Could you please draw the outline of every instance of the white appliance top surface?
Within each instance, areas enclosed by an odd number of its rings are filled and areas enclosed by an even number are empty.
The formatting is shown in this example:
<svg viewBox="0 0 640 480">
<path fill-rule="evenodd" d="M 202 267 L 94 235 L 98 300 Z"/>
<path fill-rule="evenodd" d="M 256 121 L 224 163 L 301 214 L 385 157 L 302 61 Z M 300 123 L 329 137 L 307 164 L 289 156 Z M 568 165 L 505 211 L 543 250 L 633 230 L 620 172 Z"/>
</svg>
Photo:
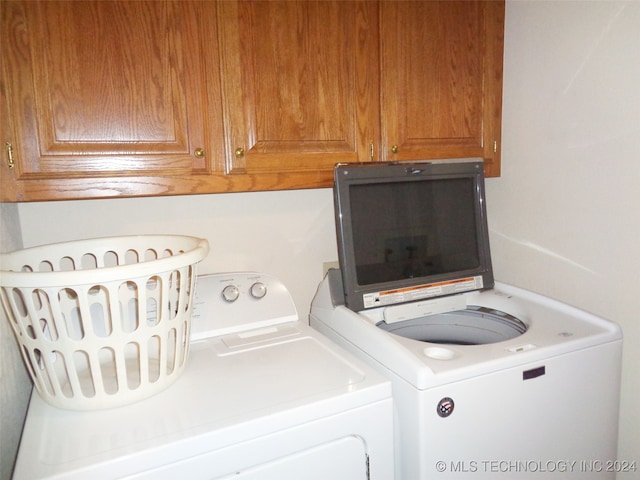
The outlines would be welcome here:
<svg viewBox="0 0 640 480">
<path fill-rule="evenodd" d="M 362 313 L 353 312 L 342 305 L 333 306 L 326 277 L 312 303 L 311 317 L 313 324 L 323 324 L 386 367 L 420 389 L 424 389 L 523 364 L 610 342 L 622 342 L 622 333 L 617 325 L 583 311 L 534 293 L 504 284 L 496 283 L 496 288 L 480 292 L 463 293 L 467 305 L 476 305 L 504 311 L 518 318 L 528 326 L 527 331 L 519 336 L 502 342 L 479 345 L 436 344 L 402 337 L 385 331 L 375 325 L 384 319 L 385 312 L 383 308 L 369 310 Z"/>
<path fill-rule="evenodd" d="M 164 391 L 146 400 L 121 408 L 88 412 L 77 412 L 58 409 L 44 403 L 34 391 L 25 427 L 16 471 L 23 478 L 38 478 L 40 474 L 67 471 L 81 471 L 97 464 L 109 462 L 109 469 L 130 462 L 132 457 L 156 465 L 191 456 L 377 401 L 391 397 L 390 383 L 300 321 L 284 321 L 270 326 L 249 329 L 192 342 L 187 366 L 179 379 Z"/>
</svg>

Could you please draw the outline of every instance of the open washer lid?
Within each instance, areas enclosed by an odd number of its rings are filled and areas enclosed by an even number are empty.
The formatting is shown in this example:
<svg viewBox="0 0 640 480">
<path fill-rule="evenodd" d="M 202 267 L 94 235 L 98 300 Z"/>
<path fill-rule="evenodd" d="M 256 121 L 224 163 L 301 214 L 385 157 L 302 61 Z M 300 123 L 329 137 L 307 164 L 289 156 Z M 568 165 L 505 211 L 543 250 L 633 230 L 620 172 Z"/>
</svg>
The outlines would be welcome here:
<svg viewBox="0 0 640 480">
<path fill-rule="evenodd" d="M 467 305 L 462 293 L 492 288 L 494 284 L 490 254 L 485 204 L 483 162 L 479 159 L 467 158 L 410 163 L 398 162 L 367 165 L 338 165 L 335 170 L 335 210 L 342 286 L 340 290 L 347 308 L 359 312 L 384 308 L 384 320 L 376 324 L 382 329 L 407 338 L 434 343 L 465 344 L 477 345 L 497 342 L 517 337 L 527 330 L 526 324 L 505 312 Z"/>
<path fill-rule="evenodd" d="M 339 256 L 345 306 L 356 312 L 372 308 L 490 288 L 494 285 L 490 254 L 485 205 L 483 163 L 481 159 L 468 158 L 408 163 L 402 162 L 348 165 L 338 165 L 335 170 L 335 214 Z"/>
</svg>

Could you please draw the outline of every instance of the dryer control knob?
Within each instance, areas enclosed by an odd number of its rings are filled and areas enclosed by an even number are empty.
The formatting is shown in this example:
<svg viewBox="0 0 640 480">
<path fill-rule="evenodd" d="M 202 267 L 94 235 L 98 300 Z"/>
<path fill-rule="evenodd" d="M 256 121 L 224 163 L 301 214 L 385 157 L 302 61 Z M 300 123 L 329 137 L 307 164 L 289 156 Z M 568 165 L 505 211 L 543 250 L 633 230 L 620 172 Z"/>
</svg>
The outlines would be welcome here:
<svg viewBox="0 0 640 480">
<path fill-rule="evenodd" d="M 255 282 L 250 288 L 250 294 L 252 297 L 256 299 L 260 299 L 264 297 L 267 293 L 267 289 L 266 285 L 261 282 Z"/>
<path fill-rule="evenodd" d="M 227 285 L 222 291 L 222 296 L 224 300 L 230 303 L 235 302 L 238 298 L 240 293 L 238 288 L 234 285 Z"/>
</svg>

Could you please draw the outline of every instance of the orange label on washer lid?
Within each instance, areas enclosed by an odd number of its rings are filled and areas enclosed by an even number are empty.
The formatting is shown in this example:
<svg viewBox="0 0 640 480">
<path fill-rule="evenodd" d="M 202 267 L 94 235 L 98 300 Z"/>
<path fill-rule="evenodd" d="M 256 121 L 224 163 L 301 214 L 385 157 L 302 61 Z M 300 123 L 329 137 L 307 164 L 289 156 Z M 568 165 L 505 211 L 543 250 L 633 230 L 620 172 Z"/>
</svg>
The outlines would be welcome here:
<svg viewBox="0 0 640 480">
<path fill-rule="evenodd" d="M 384 291 L 369 293 L 363 295 L 364 308 L 396 304 L 426 298 L 452 294 L 479 289 L 483 287 L 483 281 L 482 276 L 474 276 L 461 279 L 451 280 Z"/>
</svg>

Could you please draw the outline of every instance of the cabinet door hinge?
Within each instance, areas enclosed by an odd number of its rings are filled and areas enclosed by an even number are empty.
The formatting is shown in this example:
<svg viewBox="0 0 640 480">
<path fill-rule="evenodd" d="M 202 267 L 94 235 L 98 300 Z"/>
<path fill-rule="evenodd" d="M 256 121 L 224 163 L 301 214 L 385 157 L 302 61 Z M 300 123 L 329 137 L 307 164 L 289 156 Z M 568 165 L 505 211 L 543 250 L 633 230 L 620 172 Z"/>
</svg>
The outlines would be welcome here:
<svg viewBox="0 0 640 480">
<path fill-rule="evenodd" d="M 496 153 L 497 153 L 497 140 L 494 140 L 493 145 L 493 152 Z"/>
<path fill-rule="evenodd" d="M 5 145 L 7 158 L 7 165 L 9 169 L 14 168 L 15 162 L 14 164 L 13 148 L 11 143 L 6 141 Z"/>
</svg>

